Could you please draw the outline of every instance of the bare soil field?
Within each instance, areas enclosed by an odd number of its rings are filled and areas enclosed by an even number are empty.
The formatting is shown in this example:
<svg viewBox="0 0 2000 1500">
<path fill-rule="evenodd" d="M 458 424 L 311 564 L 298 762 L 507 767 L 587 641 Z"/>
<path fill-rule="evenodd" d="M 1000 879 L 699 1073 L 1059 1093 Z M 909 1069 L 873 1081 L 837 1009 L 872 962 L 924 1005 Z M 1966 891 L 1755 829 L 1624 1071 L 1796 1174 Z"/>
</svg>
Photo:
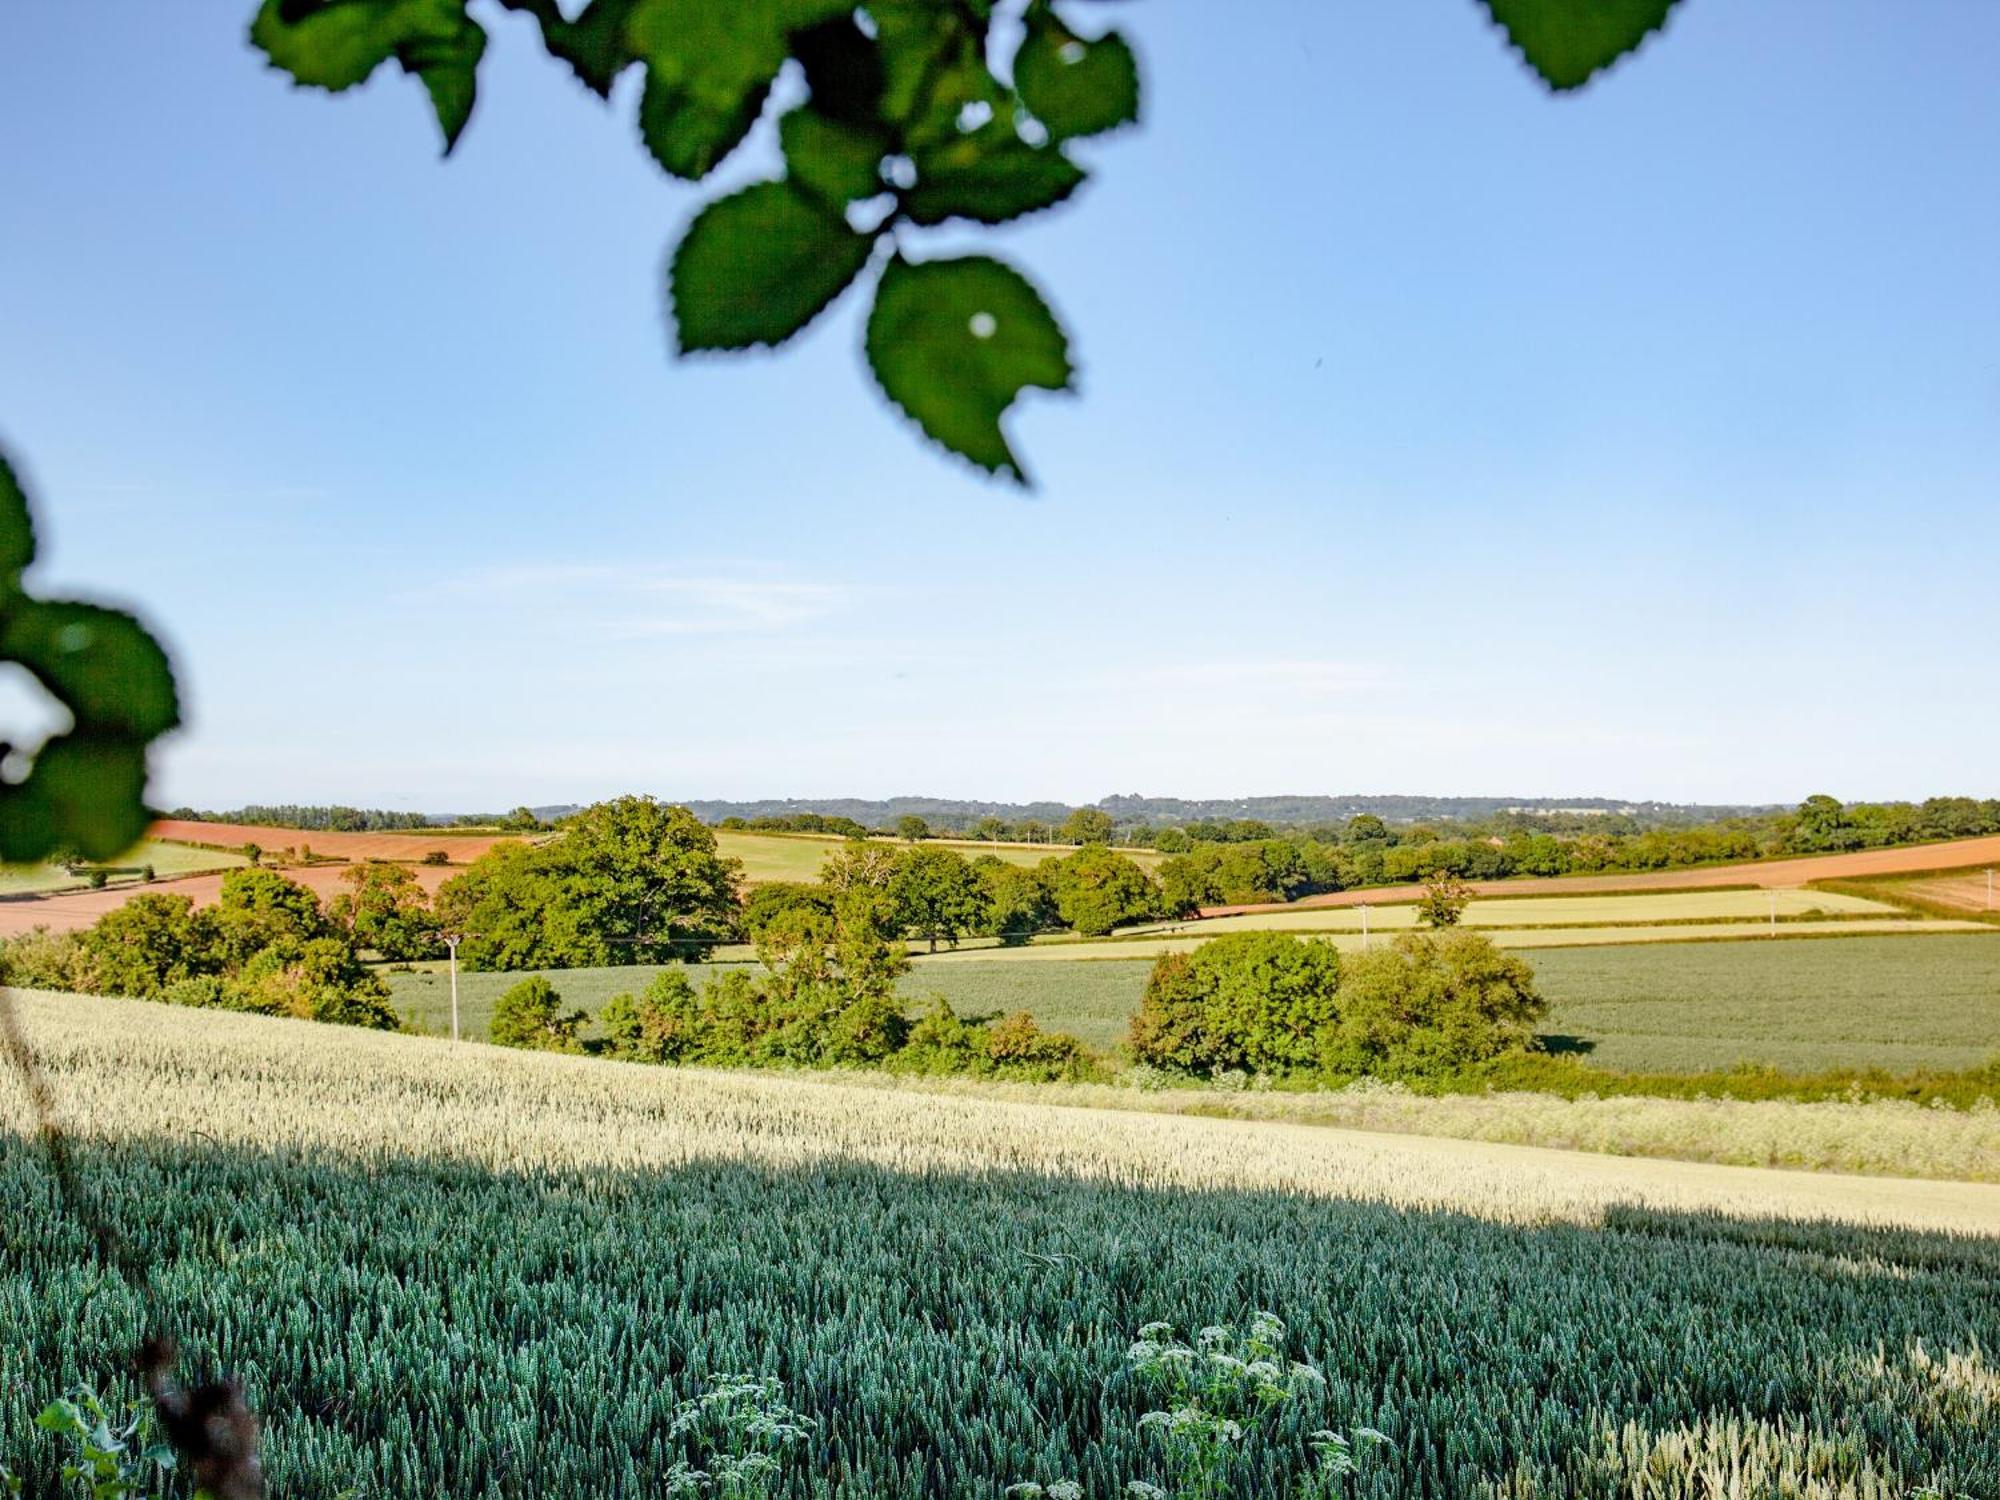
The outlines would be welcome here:
<svg viewBox="0 0 2000 1500">
<path fill-rule="evenodd" d="M 1984 866 L 2000 864 L 2000 835 L 1950 842 L 1665 871 L 1472 882 L 1478 896 L 1576 895 L 1598 893 L 1707 889 L 1734 886 L 1791 889 L 1819 881 L 1967 868 L 1966 882 L 1976 882 L 1980 899 L 1984 903 Z M 1321 907 L 1392 904 L 1417 900 L 1423 888 L 1414 884 L 1337 892 L 1304 898 L 1296 903 L 1270 903 L 1202 908 L 1203 917 Z"/>
<path fill-rule="evenodd" d="M 252 842 L 268 853 L 307 847 L 316 855 L 352 860 L 370 859 L 415 862 L 436 851 L 444 852 L 453 865 L 468 864 L 497 844 L 520 835 L 397 832 L 347 833 L 169 819 L 154 823 L 148 837 L 206 846 L 235 849 Z"/>
<path fill-rule="evenodd" d="M 1906 881 L 1899 881 L 1887 888 L 1893 897 L 1901 896 L 1971 914 L 1985 914 L 1995 912 L 2000 901 L 2000 878 L 1990 882 L 1986 869 L 1972 869 Z"/>
<path fill-rule="evenodd" d="M 99 918 L 141 894 L 152 893 L 188 896 L 199 906 L 214 904 L 220 897 L 223 874 L 213 873 L 153 882 L 148 885 L 123 885 L 102 889 L 0 899 L 0 937 L 15 937 L 40 927 L 59 932 L 80 930 L 92 926 Z M 314 891 L 323 901 L 342 891 L 341 873 L 351 866 L 333 864 L 282 868 L 282 875 Z M 417 865 L 413 872 L 426 892 L 431 892 L 458 871 L 450 867 Z"/>
</svg>

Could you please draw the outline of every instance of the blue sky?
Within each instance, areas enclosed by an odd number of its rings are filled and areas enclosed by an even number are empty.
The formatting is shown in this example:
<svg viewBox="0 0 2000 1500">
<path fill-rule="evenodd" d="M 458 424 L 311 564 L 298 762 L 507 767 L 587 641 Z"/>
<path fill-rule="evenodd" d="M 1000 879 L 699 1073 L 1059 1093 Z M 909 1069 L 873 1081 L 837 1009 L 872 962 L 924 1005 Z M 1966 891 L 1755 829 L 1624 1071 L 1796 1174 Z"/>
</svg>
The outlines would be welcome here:
<svg viewBox="0 0 2000 1500">
<path fill-rule="evenodd" d="M 441 163 L 421 89 L 392 70 L 340 99 L 294 92 L 241 43 L 251 0 L 12 0 L 0 70 L 0 433 L 39 487 L 46 586 L 139 601 L 177 650 L 191 722 L 160 754 L 156 798 L 212 805 L 287 798 L 454 810 L 646 790 L 669 796 L 1242 794 L 1317 791 L 1634 795 L 1722 801 L 2000 792 L 2000 191 L 2000 9 L 1984 0 L 1689 0 L 1669 34 L 1575 99 L 1532 87 L 1469 0 L 1154 1 L 1115 8 L 1146 64 L 1148 125 L 1084 149 L 1098 173 L 1074 205 L 992 237 L 1050 293 L 1074 334 L 1082 396 L 1030 400 L 1011 427 L 1040 485 L 1031 496 L 980 479 L 919 443 L 861 374 L 855 296 L 779 357 L 671 363 L 660 309 L 663 250 L 704 194 L 663 178 L 636 147 L 631 90 L 597 106 L 495 8 L 481 105 L 456 157 Z M 763 139 L 730 178 L 770 166 Z"/>
</svg>

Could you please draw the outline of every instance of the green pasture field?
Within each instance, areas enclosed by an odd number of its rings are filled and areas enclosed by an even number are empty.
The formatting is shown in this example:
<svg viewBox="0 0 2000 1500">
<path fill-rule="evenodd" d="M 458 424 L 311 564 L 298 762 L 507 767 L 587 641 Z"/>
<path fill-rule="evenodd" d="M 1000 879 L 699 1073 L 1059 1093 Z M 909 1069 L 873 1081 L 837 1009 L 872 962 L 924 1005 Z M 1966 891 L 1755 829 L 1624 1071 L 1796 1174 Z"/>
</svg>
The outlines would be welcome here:
<svg viewBox="0 0 2000 1500">
<path fill-rule="evenodd" d="M 2000 1055 L 2000 939 L 1979 933 L 1916 937 L 1858 937 L 1808 942 L 1737 941 L 1555 949 L 1531 954 L 1539 986 L 1552 1004 L 1542 1032 L 1592 1065 L 1641 1072 L 1697 1072 L 1750 1062 L 1793 1072 L 1878 1068 L 1894 1073 L 1972 1068 Z M 1047 1028 L 1068 1031 L 1101 1048 L 1118 1044 L 1142 996 L 1151 961 L 1103 961 L 1039 964 L 954 959 L 917 963 L 904 990 L 943 990 L 958 1008 L 1027 1009 Z M 1051 976 L 1045 988 L 1014 978 L 1015 970 Z"/>
<path fill-rule="evenodd" d="M 811 881 L 817 879 L 826 858 L 847 842 L 837 836 L 759 832 L 719 829 L 717 835 L 719 853 L 743 861 L 745 882 L 752 884 L 782 881 Z M 1072 845 L 1033 845 L 938 839 L 926 843 L 954 850 L 970 860 L 984 853 L 1024 867 L 1032 867 L 1049 858 L 1065 856 L 1076 851 Z M 1125 849 L 1119 851 L 1149 870 L 1165 857 L 1149 849 Z M 898 840 L 876 839 L 876 843 L 895 848 L 912 847 Z"/>
<path fill-rule="evenodd" d="M 2000 1051 L 2000 938 L 1977 932 L 1916 938 L 1859 936 L 1822 941 L 1742 941 L 1553 949 L 1531 955 L 1541 988 L 1553 1005 L 1542 1029 L 1589 1064 L 1633 1071 L 1693 1072 L 1752 1062 L 1797 1072 L 1876 1067 L 1892 1072 L 1977 1067 Z M 1108 1050 L 1122 1041 L 1151 969 L 1151 959 L 1079 959 L 1073 944 L 1067 961 L 1028 963 L 993 956 L 919 958 L 900 986 L 915 1010 L 936 993 L 962 1013 L 1027 1010 L 1042 1024 Z M 396 1006 L 417 1030 L 440 1035 L 449 1028 L 449 984 L 444 973 L 386 973 Z M 614 993 L 644 988 L 656 968 L 605 968 L 547 972 L 567 1004 L 594 1014 Z M 461 974 L 461 1023 L 467 1037 L 484 1038 L 496 998 L 523 974 Z"/>
<path fill-rule="evenodd" d="M 146 840 L 127 853 L 110 860 L 91 862 L 113 868 L 153 866 L 158 879 L 228 869 L 248 863 L 241 855 L 163 841 Z M 59 865 L 0 865 L 0 895 L 29 894 L 88 888 L 88 876 L 73 876 Z M 113 875 L 108 883 L 116 885 L 136 883 L 137 875 Z"/>
<path fill-rule="evenodd" d="M 1602 1066 L 1649 1071 L 1698 1071 L 1752 1061 L 1795 1072 L 1878 1067 L 1892 1072 L 1976 1067 L 2000 1054 L 2000 937 L 1976 933 L 1912 938 L 1862 936 L 1821 942 L 1754 942 L 1559 950 L 1533 956 L 1539 982 L 1555 1003 L 1544 1032 L 1577 1037 L 1592 1046 L 1585 1060 Z"/>
<path fill-rule="evenodd" d="M 1779 920 L 1826 918 L 1906 918 L 1907 910 L 1857 895 L 1799 889 L 1734 889 L 1603 895 L 1484 898 L 1471 901 L 1462 919 L 1466 926 L 1479 928 L 1592 927 L 1769 919 L 1774 909 Z M 1215 934 L 1244 930 L 1280 930 L 1304 932 L 1361 932 L 1364 918 L 1356 906 L 1242 914 L 1177 925 L 1174 930 Z M 1404 930 L 1418 925 L 1414 902 L 1369 906 L 1367 920 L 1371 931 Z"/>
<path fill-rule="evenodd" d="M 1214 1494 L 1224 1500 L 1303 1499 L 1312 1430 L 1366 1426 L 1385 1435 L 1341 1494 L 1363 1500 L 1677 1495 L 1690 1472 L 1727 1474 L 1731 1494 L 1822 1500 L 2000 1493 L 1993 1334 L 2000 1321 L 2000 1188 L 1794 1174 L 949 1095 L 812 1077 L 710 1073 L 521 1053 L 166 1005 L 23 995 L 26 1030 L 76 1136 L 73 1165 L 98 1211 L 144 1259 L 143 1287 L 106 1273 L 87 1231 L 59 1206 L 25 1106 L 0 1096 L 0 1456 L 34 1497 L 59 1494 L 61 1450 L 32 1413 L 80 1381 L 128 1395 L 131 1352 L 148 1332 L 171 1330 L 191 1371 L 235 1371 L 261 1423 L 270 1494 L 285 1496 L 661 1496 L 672 1463 L 710 1457 L 672 1431 L 675 1407 L 730 1371 L 775 1377 L 813 1431 L 769 1486 L 774 1500 L 997 1500 L 1010 1483 L 1074 1478 L 1094 1500 L 1167 1479 L 1162 1441 L 1140 1419 L 1161 1402 L 1130 1373 L 1126 1349 L 1142 1324 L 1164 1319 L 1184 1335 L 1268 1310 L 1284 1321 L 1280 1353 L 1325 1373 L 1247 1438 Z"/>
<path fill-rule="evenodd" d="M 1636 923 L 1602 926 L 1553 926 L 1480 929 L 1499 947 L 1521 951 L 1564 947 L 1675 944 L 1759 939 L 1772 940 L 1991 933 L 1989 925 L 1970 921 L 1892 915 L 1863 917 L 1781 919 L 1774 929 L 1768 921 L 1750 920 Z M 1068 936 L 1016 946 L 974 941 L 935 956 L 937 963 L 980 962 L 1032 963 L 1150 959 L 1169 952 L 1189 952 L 1230 929 L 1215 929 L 1213 919 L 1135 929 L 1133 935 L 1084 940 Z M 1361 951 L 1366 942 L 1360 930 L 1304 929 L 1281 922 L 1264 929 L 1320 938 L 1345 952 Z M 1375 932 L 1372 940 L 1382 942 L 1392 933 Z"/>
</svg>

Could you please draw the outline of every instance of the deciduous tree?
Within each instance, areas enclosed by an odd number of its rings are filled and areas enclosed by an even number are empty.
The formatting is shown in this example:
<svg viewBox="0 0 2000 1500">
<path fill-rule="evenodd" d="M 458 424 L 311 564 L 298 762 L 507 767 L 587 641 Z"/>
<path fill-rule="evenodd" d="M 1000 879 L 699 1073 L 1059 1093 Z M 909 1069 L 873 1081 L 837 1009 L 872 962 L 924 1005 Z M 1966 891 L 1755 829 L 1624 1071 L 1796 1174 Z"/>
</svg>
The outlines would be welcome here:
<svg viewBox="0 0 2000 1500">
<path fill-rule="evenodd" d="M 1063 859 L 1043 862 L 1057 908 L 1065 925 L 1086 936 L 1102 936 L 1124 923 L 1143 920 L 1156 914 L 1159 894 L 1143 870 L 1130 859 L 1101 845 L 1090 845 Z"/>
<path fill-rule="evenodd" d="M 1473 888 L 1447 870 L 1433 870 L 1425 881 L 1423 894 L 1416 903 L 1417 920 L 1427 927 L 1444 928 L 1456 926 L 1461 920 L 1474 895 Z"/>
<path fill-rule="evenodd" d="M 1065 820 L 1060 831 L 1062 841 L 1082 846 L 1097 844 L 1109 845 L 1115 833 L 1115 823 L 1111 816 L 1098 808 L 1088 807 L 1075 810 Z"/>
<path fill-rule="evenodd" d="M 525 979 L 508 989 L 497 1002 L 490 1028 L 491 1039 L 500 1046 L 560 1052 L 577 1052 L 583 1050 L 578 1031 L 586 1018 L 581 1010 L 563 1011 L 559 993 L 547 978 L 537 975 Z"/>
<path fill-rule="evenodd" d="M 329 906 L 331 922 L 345 930 L 354 945 L 373 950 L 388 961 L 403 962 L 436 956 L 443 952 L 437 921 L 420 882 L 409 868 L 388 861 L 368 860 L 343 870 L 340 880 L 352 888 L 337 895 Z"/>
<path fill-rule="evenodd" d="M 932 846 L 913 849 L 903 859 L 893 882 L 898 922 L 904 932 L 926 940 L 932 953 L 941 939 L 954 946 L 961 936 L 980 930 L 990 917 L 986 887 L 968 861 L 952 849 Z"/>
</svg>

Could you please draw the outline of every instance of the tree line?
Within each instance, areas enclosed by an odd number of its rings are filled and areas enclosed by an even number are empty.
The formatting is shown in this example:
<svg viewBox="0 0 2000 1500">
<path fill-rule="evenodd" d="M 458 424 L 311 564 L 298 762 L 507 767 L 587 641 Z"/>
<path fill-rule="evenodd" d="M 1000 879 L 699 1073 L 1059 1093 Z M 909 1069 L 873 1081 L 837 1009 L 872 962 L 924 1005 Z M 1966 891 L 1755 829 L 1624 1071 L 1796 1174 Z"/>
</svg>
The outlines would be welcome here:
<svg viewBox="0 0 2000 1500">
<path fill-rule="evenodd" d="M 908 812 L 869 826 L 849 816 L 807 812 L 749 817 L 729 814 L 714 825 L 723 830 L 833 835 L 852 838 L 893 837 L 912 843 L 939 838 L 978 842 L 1078 845 L 1115 842 L 1120 829 L 1110 815 L 1095 807 L 1077 808 L 1061 819 L 1022 818 L 1014 821 L 990 814 L 967 820 L 936 819 Z"/>
<path fill-rule="evenodd" d="M 1164 914 L 1160 886 L 1132 859 L 1098 843 L 1029 867 L 921 841 L 897 845 L 856 838 L 833 850 L 818 881 L 763 884 L 739 894 L 740 863 L 721 854 L 715 831 L 682 807 L 625 796 L 587 808 L 561 821 L 561 836 L 541 844 L 500 843 L 438 889 L 428 925 L 460 936 L 459 960 L 474 970 L 518 970 L 699 961 L 727 942 L 758 942 L 774 922 L 834 915 L 844 892 L 859 885 L 880 891 L 891 937 L 935 946 L 980 936 L 1015 941 L 1066 928 L 1091 937 Z M 386 903 L 401 912 L 422 899 L 413 881 Z M 425 925 L 399 916 L 403 929 Z"/>
<path fill-rule="evenodd" d="M 1466 880 L 1648 871 L 1942 841 L 2000 833 L 2000 799 L 1934 798 L 1921 803 L 1843 803 L 1819 794 L 1788 813 L 1678 828 L 1631 828 L 1616 820 L 1509 815 L 1466 826 L 1425 824 L 1397 827 L 1369 814 L 1358 815 L 1340 827 L 1281 831 L 1251 820 L 1155 831 L 1152 846 L 1176 852 L 1157 869 L 1168 909 L 1177 912 L 1212 905 L 1284 901 L 1323 892 L 1416 882 L 1440 872 Z"/>
<path fill-rule="evenodd" d="M 113 995 L 387 1029 L 400 1027 L 385 985 L 364 960 L 364 943 L 355 931 L 356 897 L 345 893 L 324 906 L 312 891 L 272 870 L 240 869 L 227 873 L 214 906 L 198 907 L 184 894 L 141 893 L 81 932 L 55 934 L 41 929 L 0 944 L 0 976 L 9 984 L 71 992 Z M 407 869 L 396 872 L 415 885 Z"/>
<path fill-rule="evenodd" d="M 1029 1015 L 959 1017 L 941 997 L 913 1021 L 896 984 L 909 968 L 905 875 L 910 859 L 875 845 L 857 842 L 830 860 L 821 883 L 753 902 L 744 915 L 761 969 L 734 968 L 697 986 L 682 965 L 664 967 L 643 991 L 612 996 L 598 1017 L 599 1037 L 583 1038 L 584 1013 L 564 1009 L 555 983 L 541 974 L 524 980 L 501 997 L 493 1019 L 492 1038 L 502 1045 L 595 1054 L 632 1062 L 739 1067 L 879 1067 L 901 1072 L 960 1073 L 1034 1081 L 1086 1078 L 1099 1072 L 1099 1063 L 1075 1037 L 1043 1031 Z"/>
<path fill-rule="evenodd" d="M 1692 822 L 1672 808 L 1619 812 L 1503 810 L 1484 817 L 1399 823 L 1365 812 L 1338 823 L 1282 824 L 1255 817 L 1200 819 L 1178 824 L 1120 820 L 1101 807 L 1075 808 L 1061 819 L 903 815 L 871 825 L 847 815 L 805 811 L 749 817 L 728 814 L 712 825 L 726 831 L 780 832 L 851 838 L 891 837 L 915 844 L 945 838 L 973 842 L 1129 846 L 1197 858 L 1180 875 L 1198 894 L 1193 903 L 1166 902 L 1170 915 L 1197 905 L 1274 900 L 1370 885 L 1407 883 L 1439 869 L 1466 879 L 1634 872 L 2000 835 L 2000 799 L 1934 797 L 1921 802 L 1844 803 L 1820 793 L 1788 811 L 1751 812 Z M 285 805 L 219 813 L 177 809 L 176 818 L 340 831 L 397 831 L 448 826 L 424 815 L 350 808 Z M 569 825 L 580 813 L 548 821 L 523 806 L 507 814 L 464 815 L 446 823 L 533 834 Z M 1267 846 L 1258 855 L 1227 858 L 1215 849 L 1243 845 Z"/>
<path fill-rule="evenodd" d="M 481 813 L 440 816 L 417 812 L 352 807 L 343 805 L 286 804 L 264 805 L 253 804 L 230 810 L 200 810 L 186 806 L 175 808 L 164 816 L 174 820 L 284 828 L 310 832 L 382 832 L 431 831 L 441 827 L 473 827 L 526 832 L 547 830 L 552 825 L 526 806 L 507 813 Z"/>
<path fill-rule="evenodd" d="M 1289 901 L 1324 892 L 1447 878 L 1458 881 L 1663 868 L 2000 831 L 2000 802 L 1937 798 L 1923 804 L 1841 804 L 1829 797 L 1813 797 L 1760 834 L 1748 827 L 1592 832 L 1569 838 L 1519 825 L 1476 836 L 1425 825 L 1403 830 L 1363 813 L 1329 835 L 1225 824 L 1148 871 L 1109 844 L 1108 815 L 1083 808 L 1063 831 L 1081 846 L 1028 866 L 987 854 L 967 855 L 907 829 L 900 845 L 853 837 L 832 853 L 820 881 L 741 887 L 741 866 L 721 852 L 716 831 L 683 807 L 634 796 L 591 805 L 558 821 L 559 838 L 498 844 L 429 897 L 406 866 L 371 862 L 347 870 L 344 927 L 358 947 L 396 962 L 440 956 L 447 932 L 460 938 L 459 959 L 474 970 L 536 970 L 702 960 L 725 942 L 755 942 L 765 924 L 791 909 L 829 913 L 840 883 L 864 866 L 893 900 L 895 938 L 932 947 L 977 937 L 1016 942 L 1063 930 L 1094 938 L 1138 922 L 1185 917 L 1215 905 Z M 841 831 L 829 817 L 815 833 Z"/>
</svg>

